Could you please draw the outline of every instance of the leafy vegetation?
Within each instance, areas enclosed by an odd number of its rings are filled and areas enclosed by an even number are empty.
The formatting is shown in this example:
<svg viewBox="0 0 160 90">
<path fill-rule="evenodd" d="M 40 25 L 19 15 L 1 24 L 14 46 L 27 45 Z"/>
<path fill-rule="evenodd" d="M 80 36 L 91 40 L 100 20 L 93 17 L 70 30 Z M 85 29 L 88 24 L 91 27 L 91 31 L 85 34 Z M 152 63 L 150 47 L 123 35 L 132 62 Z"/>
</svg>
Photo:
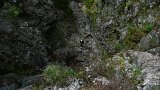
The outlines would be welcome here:
<svg viewBox="0 0 160 90">
<path fill-rule="evenodd" d="M 124 47 L 123 43 L 117 42 L 115 45 L 115 47 L 116 51 L 120 51 L 120 50 L 124 49 L 125 45 Z"/>
<path fill-rule="evenodd" d="M 1 10 L 0 16 L 6 17 L 9 18 L 18 17 L 22 12 L 22 10 L 18 7 L 9 3 L 5 3 L 4 8 L 3 6 L 3 10 Z"/>
<path fill-rule="evenodd" d="M 145 33 L 146 29 L 143 27 L 132 26 L 128 26 L 128 32 L 125 38 L 124 42 L 123 42 L 126 47 L 126 49 L 133 49 L 137 48 L 137 44 L 139 43 L 141 38 L 145 36 L 147 33 Z"/>
<path fill-rule="evenodd" d="M 98 5 L 97 4 L 102 0 L 82 0 L 82 1 L 84 4 L 86 8 L 84 12 L 91 17 L 92 22 L 95 24 L 96 23 L 97 15 L 99 11 L 99 8 L 97 7 Z"/>
<path fill-rule="evenodd" d="M 40 88 L 45 85 L 51 85 L 49 84 L 54 85 L 52 84 L 59 86 L 65 86 L 71 83 L 71 80 L 76 79 L 74 78 L 81 80 L 88 81 L 88 79 L 86 75 L 85 70 L 83 68 L 77 69 L 76 70 L 69 67 L 66 67 L 58 65 L 49 65 L 45 68 L 47 69 L 44 69 L 43 74 L 45 78 L 46 81 L 41 83 L 40 85 L 42 86 L 37 86 L 37 85 L 33 88 Z"/>
<path fill-rule="evenodd" d="M 141 38 L 145 36 L 151 31 L 153 30 L 154 26 L 155 25 L 151 23 L 147 23 L 142 26 L 130 25 L 128 25 L 128 32 L 124 40 L 123 44 L 124 44 L 126 49 L 137 49 L 138 48 L 137 45 L 140 41 Z"/>
<path fill-rule="evenodd" d="M 119 89 L 119 87 L 120 87 L 124 88 L 121 90 L 127 89 L 125 88 L 129 88 L 126 90 L 137 90 L 135 89 L 137 85 L 141 82 L 139 78 L 141 75 L 141 68 L 139 67 L 132 67 L 131 72 L 126 71 L 126 65 L 125 60 L 122 53 L 121 53 L 117 55 L 112 58 L 109 58 L 106 52 L 102 52 L 101 55 L 102 61 L 98 66 L 93 69 L 94 72 L 98 75 L 106 77 L 108 80 L 112 81 L 109 85 L 105 86 L 104 86 L 100 84 L 99 86 L 99 83 L 96 87 L 92 87 L 94 88 L 103 89 L 101 90 L 108 88 L 114 90 Z M 127 74 L 130 73 L 132 74 Z M 89 87 L 91 87 L 90 85 Z"/>
<path fill-rule="evenodd" d="M 103 60 L 100 64 L 99 62 L 98 66 L 96 66 L 93 70 L 95 75 L 98 75 L 106 77 L 108 79 L 112 79 L 114 77 L 115 73 L 115 67 L 116 69 L 115 63 L 111 60 L 113 59 L 107 59 Z"/>
<path fill-rule="evenodd" d="M 75 75 L 75 71 L 72 69 L 67 67 L 63 67 L 58 65 L 51 65 L 47 66 L 47 67 L 44 71 L 43 73 L 46 78 L 47 82 L 51 83 L 52 84 L 62 85 L 66 85 L 68 83 L 67 80 L 69 78 L 74 76 Z"/>
<path fill-rule="evenodd" d="M 139 67 L 133 67 L 132 70 L 132 76 L 130 78 L 130 82 L 135 85 L 141 84 L 139 83 L 142 82 L 140 78 L 139 78 L 141 75 L 141 68 Z"/>
<path fill-rule="evenodd" d="M 151 23 L 147 23 L 145 26 L 146 30 L 146 32 L 151 32 L 149 31 L 153 30 L 154 26 L 155 25 Z"/>
</svg>

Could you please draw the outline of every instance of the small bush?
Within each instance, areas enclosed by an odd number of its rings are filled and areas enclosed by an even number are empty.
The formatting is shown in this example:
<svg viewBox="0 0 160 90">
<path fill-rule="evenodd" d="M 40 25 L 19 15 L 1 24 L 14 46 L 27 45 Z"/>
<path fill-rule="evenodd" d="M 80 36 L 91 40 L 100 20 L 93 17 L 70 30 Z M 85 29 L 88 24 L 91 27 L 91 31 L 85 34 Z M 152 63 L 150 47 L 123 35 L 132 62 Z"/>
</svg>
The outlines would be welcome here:
<svg viewBox="0 0 160 90">
<path fill-rule="evenodd" d="M 130 79 L 130 82 L 135 85 L 138 85 L 141 81 L 139 77 L 140 77 L 142 73 L 141 72 L 141 68 L 139 67 L 134 67 L 132 71 L 132 75 Z"/>
<path fill-rule="evenodd" d="M 101 0 L 84 0 L 82 1 L 86 7 L 87 8 L 83 11 L 89 16 L 90 16 L 91 19 L 94 25 L 96 22 L 98 12 L 99 14 L 99 9 L 97 5 L 100 1 Z"/>
<path fill-rule="evenodd" d="M 146 32 L 151 32 L 149 31 L 153 30 L 154 26 L 155 25 L 151 23 L 147 23 L 145 26 L 146 30 Z"/>
<path fill-rule="evenodd" d="M 90 8 L 94 2 L 96 0 L 85 0 L 84 2 L 88 9 L 89 8 Z"/>
<path fill-rule="evenodd" d="M 128 49 L 136 49 L 137 48 L 137 44 L 139 43 L 141 38 L 147 35 L 146 31 L 145 33 L 146 29 L 144 27 L 130 26 L 128 28 L 128 32 L 124 41 L 125 42 L 123 42 L 127 50 Z"/>
<path fill-rule="evenodd" d="M 1 10 L 1 14 L 0 12 L 1 16 L 9 18 L 11 18 L 19 16 L 22 11 L 20 8 L 16 6 L 9 3 L 5 3 L 4 8 L 3 6 L 3 10 Z"/>
<path fill-rule="evenodd" d="M 63 67 L 58 65 L 51 65 L 47 66 L 47 67 L 43 72 L 43 73 L 46 78 L 47 82 L 51 83 L 51 84 L 66 85 L 68 83 L 67 80 L 69 77 L 73 77 L 75 75 L 75 71 L 72 69 L 67 67 Z"/>
<path fill-rule="evenodd" d="M 115 44 L 115 48 L 117 52 L 118 51 L 122 50 L 125 46 L 124 47 L 123 43 L 116 42 L 118 43 Z"/>
<path fill-rule="evenodd" d="M 110 57 L 106 51 L 104 50 L 101 51 L 101 56 L 100 56 L 102 61 L 100 62 L 99 63 L 96 67 L 93 68 L 93 69 L 94 72 L 92 72 L 96 75 L 98 75 L 106 77 L 108 79 L 112 79 L 114 77 L 115 73 L 116 63 L 112 60 L 113 59 L 108 57 Z"/>
</svg>

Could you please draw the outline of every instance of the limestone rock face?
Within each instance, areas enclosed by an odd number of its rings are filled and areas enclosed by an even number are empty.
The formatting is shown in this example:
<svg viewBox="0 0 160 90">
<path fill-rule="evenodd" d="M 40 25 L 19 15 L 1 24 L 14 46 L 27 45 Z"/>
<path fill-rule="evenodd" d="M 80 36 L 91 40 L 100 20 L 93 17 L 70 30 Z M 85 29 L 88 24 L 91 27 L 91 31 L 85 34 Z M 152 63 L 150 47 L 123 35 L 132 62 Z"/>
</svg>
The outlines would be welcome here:
<svg viewBox="0 0 160 90">
<path fill-rule="evenodd" d="M 151 49 L 146 52 L 148 52 L 154 55 L 160 56 L 160 47 L 156 47 L 156 48 Z"/>
<path fill-rule="evenodd" d="M 155 86 L 159 86 L 160 84 L 160 57 L 156 55 L 155 55 L 145 52 L 131 51 L 126 52 L 128 53 L 127 56 L 128 57 L 133 59 L 134 57 L 134 62 L 138 62 L 133 64 L 132 62 L 132 65 L 136 65 L 135 64 L 141 68 L 141 73 L 142 73 L 140 86 L 144 86 L 145 87 L 140 87 L 144 90 L 151 90 L 151 88 L 153 88 Z"/>
</svg>

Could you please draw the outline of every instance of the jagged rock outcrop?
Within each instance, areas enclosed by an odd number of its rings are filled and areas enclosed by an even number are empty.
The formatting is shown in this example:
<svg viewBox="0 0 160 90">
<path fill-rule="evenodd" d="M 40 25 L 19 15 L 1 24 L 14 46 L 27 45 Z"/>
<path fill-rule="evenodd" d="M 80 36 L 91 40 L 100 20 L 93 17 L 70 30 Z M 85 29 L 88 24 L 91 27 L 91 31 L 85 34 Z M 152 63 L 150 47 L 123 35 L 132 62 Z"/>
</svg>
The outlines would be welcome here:
<svg viewBox="0 0 160 90">
<path fill-rule="evenodd" d="M 72 25 L 70 24 L 75 22 L 74 17 L 72 18 L 64 17 L 69 13 L 64 13 L 62 9 L 57 9 L 55 3 L 54 5 L 54 0 L 30 0 L 22 1 L 18 0 L 15 2 L 5 1 L 4 4 L 0 10 L 0 23 L 0 66 L 0 75 L 2 75 L 10 73 L 15 73 L 15 77 L 17 74 L 17 76 L 26 74 L 36 74 L 41 72 L 40 70 L 50 62 L 54 62 L 57 61 L 57 60 L 54 55 L 56 49 L 62 48 L 66 48 L 67 43 L 66 41 L 70 38 L 71 34 L 76 32 L 76 28 L 75 24 Z M 22 87 L 22 85 L 16 85 L 16 80 L 19 79 L 23 81 L 24 79 L 20 77 L 15 79 L 13 75 L 13 81 L 12 79 L 10 83 L 10 80 L 6 79 L 6 81 L 4 79 L 0 79 L 0 82 L 6 82 L 8 83 L 0 83 L 0 88 L 1 86 L 5 88 L 15 89 L 19 87 Z M 75 52 L 74 51 L 70 50 L 66 52 L 70 54 L 67 54 L 67 58 L 73 58 L 69 60 L 73 59 L 77 56 L 77 52 L 76 54 L 71 54 Z M 65 60 L 62 60 L 62 62 L 66 62 L 66 57 Z M 11 88 L 10 87 L 10 85 L 12 85 L 15 87 Z M 11 14 L 15 14 L 16 15 L 8 16 Z M 29 78 L 25 81 L 29 82 Z M 69 14 L 71 14 L 70 11 Z M 20 10 L 22 11 L 17 11 Z M 23 87 L 25 86 L 24 84 Z"/>
<path fill-rule="evenodd" d="M 141 80 L 139 84 L 139 88 L 142 88 L 139 90 L 151 90 L 154 88 L 152 87 L 157 87 L 157 89 L 159 88 L 160 90 L 160 57 L 146 52 L 130 51 L 128 51 L 125 57 L 129 57 L 128 59 L 126 58 L 126 60 L 133 59 L 133 62 L 135 62 L 130 64 L 133 65 L 133 68 L 136 64 L 136 66 L 141 68 Z"/>
<path fill-rule="evenodd" d="M 156 47 L 156 48 L 151 49 L 146 52 L 148 52 L 154 55 L 160 56 L 160 47 Z"/>
<path fill-rule="evenodd" d="M 124 47 L 125 47 L 128 49 L 133 49 L 137 48 L 137 45 L 140 41 L 144 43 L 140 46 L 140 48 L 144 48 L 148 47 L 148 49 L 152 47 L 153 48 L 157 46 L 147 46 L 148 44 L 147 45 L 143 47 L 143 44 L 148 42 L 145 40 L 147 39 L 141 39 L 142 37 L 146 36 L 145 33 L 149 31 L 149 32 L 152 31 L 150 34 L 152 33 L 152 35 L 155 39 L 157 37 L 155 33 L 158 31 L 159 21 L 159 16 L 160 12 L 158 11 L 159 7 L 159 1 L 153 0 L 155 1 L 149 1 L 141 0 L 137 1 L 127 0 L 129 1 L 123 0 L 104 0 L 102 8 L 99 9 L 100 14 L 99 12 L 97 15 L 95 30 L 97 30 L 96 33 L 96 35 L 101 45 L 105 48 L 108 53 L 114 54 L 117 52 L 117 48 Z M 137 38 L 133 36 L 141 37 L 139 38 Z M 143 31 L 144 29 L 144 33 L 141 32 L 141 30 Z M 134 32 L 135 33 L 132 32 L 131 34 L 132 29 Z M 129 43 L 130 45 L 126 44 Z M 156 43 L 155 43 L 156 45 L 158 44 Z"/>
<path fill-rule="evenodd" d="M 159 56 L 160 51 L 159 47 L 160 41 L 160 28 L 159 30 L 160 22 L 159 18 L 160 13 L 159 10 L 159 6 L 160 2 L 156 0 L 151 0 L 147 1 L 143 0 L 97 0 L 94 2 L 86 2 L 84 3 L 80 0 L 73 0 L 75 1 L 65 0 L 5 0 L 0 3 L 0 68 L 0 74 L 4 76 L 0 76 L 0 83 L 0 87 L 10 89 L 15 89 L 20 87 L 24 87 L 34 83 L 34 76 L 28 79 L 23 77 L 18 78 L 19 74 L 30 73 L 28 74 L 33 74 L 41 72 L 41 69 L 46 66 L 50 62 L 57 62 L 67 66 L 73 67 L 77 66 L 86 67 L 87 65 L 88 73 L 86 69 L 87 75 L 88 75 L 90 80 L 94 79 L 101 73 L 105 73 L 105 70 L 113 69 L 111 70 L 117 69 L 116 73 L 113 73 L 117 75 L 113 75 L 116 80 L 125 78 L 126 77 L 120 78 L 124 75 L 116 74 L 118 73 L 124 73 L 119 70 L 118 72 L 118 66 L 114 65 L 108 69 L 105 68 L 112 64 L 118 64 L 118 61 L 122 66 L 124 70 L 125 63 L 127 67 L 124 71 L 131 67 L 137 66 L 143 68 L 141 69 L 143 82 L 139 84 L 141 89 L 142 89 L 141 85 L 145 85 L 142 90 L 147 90 L 151 88 L 155 85 L 159 85 L 160 67 L 160 60 Z M 108 82 L 105 85 L 108 89 L 107 84 L 112 85 L 115 79 L 108 80 L 106 78 L 98 77 L 96 81 L 101 83 L 104 79 Z M 6 84 L 1 82 L 5 82 L 5 80 L 1 78 L 8 78 L 4 75 L 4 74 L 13 73 L 13 80 L 6 79 Z M 115 60 L 113 59 L 117 58 L 115 54 L 121 51 L 126 53 L 123 56 Z M 67 89 L 75 85 L 76 83 L 77 87 L 73 88 L 79 90 L 79 83 L 77 80 L 75 84 L 74 81 Z M 129 49 L 140 50 L 144 52 L 136 51 L 127 51 Z M 19 85 L 19 83 L 24 82 L 26 79 L 27 83 L 23 83 L 23 85 Z M 93 71 L 97 66 L 99 71 Z M 135 87 L 132 85 L 122 87 L 130 88 L 129 86 Z M 98 64 L 99 65 L 103 65 L 103 68 L 99 68 Z M 102 63 L 107 60 L 111 60 L 108 62 Z M 87 16 L 87 12 L 89 12 L 93 15 L 88 14 Z M 100 72 L 101 69 L 105 69 L 104 71 Z M 90 6 L 85 6 L 86 3 Z M 128 82 L 123 82 L 124 85 Z M 131 59 L 132 63 L 129 63 Z M 18 82 L 17 86 L 15 82 Z M 59 88 L 55 87 L 50 87 L 53 88 Z M 9 79 L 11 78 L 9 75 Z M 127 76 L 127 80 L 129 80 Z M 92 7 L 89 9 L 87 8 Z M 119 60 L 124 59 L 121 61 Z"/>
<path fill-rule="evenodd" d="M 160 29 L 153 31 L 149 33 L 146 37 L 141 38 L 139 45 L 140 49 L 145 50 L 143 51 L 147 50 L 160 46 Z"/>
<path fill-rule="evenodd" d="M 17 70 L 23 67 L 27 67 L 23 69 L 26 69 L 26 71 L 28 67 L 28 70 L 30 66 L 30 69 L 33 68 L 37 69 L 44 66 L 47 62 L 47 53 L 45 49 L 44 39 L 43 41 L 42 38 L 43 37 L 39 37 L 41 34 L 39 30 L 34 27 L 27 27 L 32 24 L 29 23 L 31 22 L 23 22 L 21 23 L 19 28 L 16 27 L 12 24 L 7 23 L 6 21 L 2 19 L 3 21 L 3 23 L 6 23 L 7 26 L 3 26 L 4 24 L 2 24 L 1 28 L 1 58 L 0 56 L 1 64 L 1 70 L 3 71 L 2 74 L 6 72 L 12 72 L 16 71 L 14 70 L 19 71 Z"/>
<path fill-rule="evenodd" d="M 95 37 L 95 35 L 93 31 L 93 27 L 89 17 L 84 13 L 82 11 L 78 5 L 78 4 L 73 1 L 73 2 L 70 3 L 70 7 L 73 11 L 73 13 L 77 19 L 77 28 L 79 33 L 77 34 L 79 35 L 74 35 L 71 39 L 71 41 L 75 41 L 75 45 L 74 43 L 75 46 L 79 46 L 79 49 L 81 49 L 82 53 L 83 54 L 80 54 L 78 58 L 81 60 L 90 62 L 91 61 L 95 58 L 98 60 L 97 55 L 98 55 L 98 51 L 96 43 L 97 43 L 97 41 Z M 72 45 L 73 45 L 73 43 L 69 43 Z M 78 47 L 74 47 L 77 48 L 78 48 Z"/>
<path fill-rule="evenodd" d="M 21 3 L 23 7 L 21 8 L 26 16 L 30 16 L 26 22 L 26 20 L 22 18 L 21 20 L 19 19 L 18 18 L 11 22 L 10 20 L 2 19 L 1 18 L 1 23 L 2 23 L 0 27 L 1 29 L 1 42 L 0 40 L 1 46 L 1 65 L 1 70 L 5 71 L 3 73 L 7 72 L 11 72 L 18 71 L 19 68 L 27 69 L 32 68 L 37 69 L 42 67 L 46 65 L 49 57 L 47 55 L 46 44 L 45 35 L 44 33 L 53 26 L 48 24 L 54 23 L 57 19 L 58 21 L 58 13 L 54 6 L 54 4 L 49 1 L 38 1 L 28 0 L 24 2 L 19 2 L 17 3 Z M 37 7 L 40 6 L 41 4 L 41 7 Z M 8 67 L 8 68 L 6 67 L 7 65 Z"/>
<path fill-rule="evenodd" d="M 158 16 L 160 12 L 158 11 L 159 7 L 159 1 L 154 0 L 150 1 L 141 0 L 137 1 L 129 0 L 128 1 L 124 0 L 102 0 L 102 5 L 97 14 L 96 23 L 94 27 L 95 33 L 98 40 L 98 44 L 100 48 L 100 51 L 104 52 L 112 56 L 109 56 L 104 58 L 109 58 L 113 56 L 112 60 L 114 61 L 114 54 L 118 52 L 126 52 L 126 50 L 137 50 L 137 52 L 136 51 L 131 54 L 131 56 L 135 56 L 133 62 L 135 62 L 133 66 L 138 62 L 138 66 L 141 62 L 144 62 L 142 66 L 140 65 L 142 69 L 143 77 L 143 79 L 149 84 L 142 90 L 151 90 L 151 87 L 155 85 L 155 83 L 158 83 L 157 85 L 159 85 L 159 73 L 160 72 L 155 70 L 159 70 L 159 40 L 159 16 Z M 120 59 L 123 59 L 123 57 L 117 59 L 116 63 L 117 61 L 118 63 Z M 122 76 L 118 73 L 118 78 Z M 122 66 L 118 66 L 123 68 L 123 63 L 122 62 Z M 123 73 L 124 72 L 119 71 L 119 73 Z M 113 65 L 115 64 L 113 63 L 109 63 Z M 130 65 L 129 65 L 125 67 L 130 67 Z M 155 64 L 158 67 L 154 67 Z M 139 51 L 145 51 L 143 52 L 138 52 Z M 153 79 L 155 77 L 158 79 Z M 98 4 L 97 7 L 99 7 Z"/>
</svg>

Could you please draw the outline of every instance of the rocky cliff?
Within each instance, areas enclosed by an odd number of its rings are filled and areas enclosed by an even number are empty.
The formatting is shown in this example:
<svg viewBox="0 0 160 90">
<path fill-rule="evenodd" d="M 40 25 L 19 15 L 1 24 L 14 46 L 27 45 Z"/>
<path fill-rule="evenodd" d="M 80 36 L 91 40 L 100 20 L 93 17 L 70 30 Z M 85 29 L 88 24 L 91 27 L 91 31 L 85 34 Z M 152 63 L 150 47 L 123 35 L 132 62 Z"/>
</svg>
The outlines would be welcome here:
<svg viewBox="0 0 160 90">
<path fill-rule="evenodd" d="M 157 0 L 4 0 L 0 5 L 0 90 L 14 90 L 20 88 L 27 90 L 53 89 L 76 90 L 82 89 L 83 90 L 149 90 L 159 90 L 160 88 L 160 36 L 160 15 L 159 6 L 160 2 Z M 74 80 L 71 77 L 64 80 L 70 82 L 70 85 L 58 85 L 60 78 L 57 79 L 57 83 L 53 83 L 47 82 L 48 79 L 55 80 L 56 76 L 62 71 L 63 75 L 61 78 L 68 77 L 72 74 L 75 69 Z M 47 73 L 43 74 L 45 68 L 50 64 L 59 65 L 66 68 L 74 69 L 73 71 L 69 69 L 63 70 L 63 68 L 56 67 L 56 71 L 48 71 Z M 69 72 L 68 76 L 63 76 L 67 72 Z M 54 78 L 50 77 L 55 74 Z M 51 76 L 44 76 L 49 75 Z"/>
</svg>

